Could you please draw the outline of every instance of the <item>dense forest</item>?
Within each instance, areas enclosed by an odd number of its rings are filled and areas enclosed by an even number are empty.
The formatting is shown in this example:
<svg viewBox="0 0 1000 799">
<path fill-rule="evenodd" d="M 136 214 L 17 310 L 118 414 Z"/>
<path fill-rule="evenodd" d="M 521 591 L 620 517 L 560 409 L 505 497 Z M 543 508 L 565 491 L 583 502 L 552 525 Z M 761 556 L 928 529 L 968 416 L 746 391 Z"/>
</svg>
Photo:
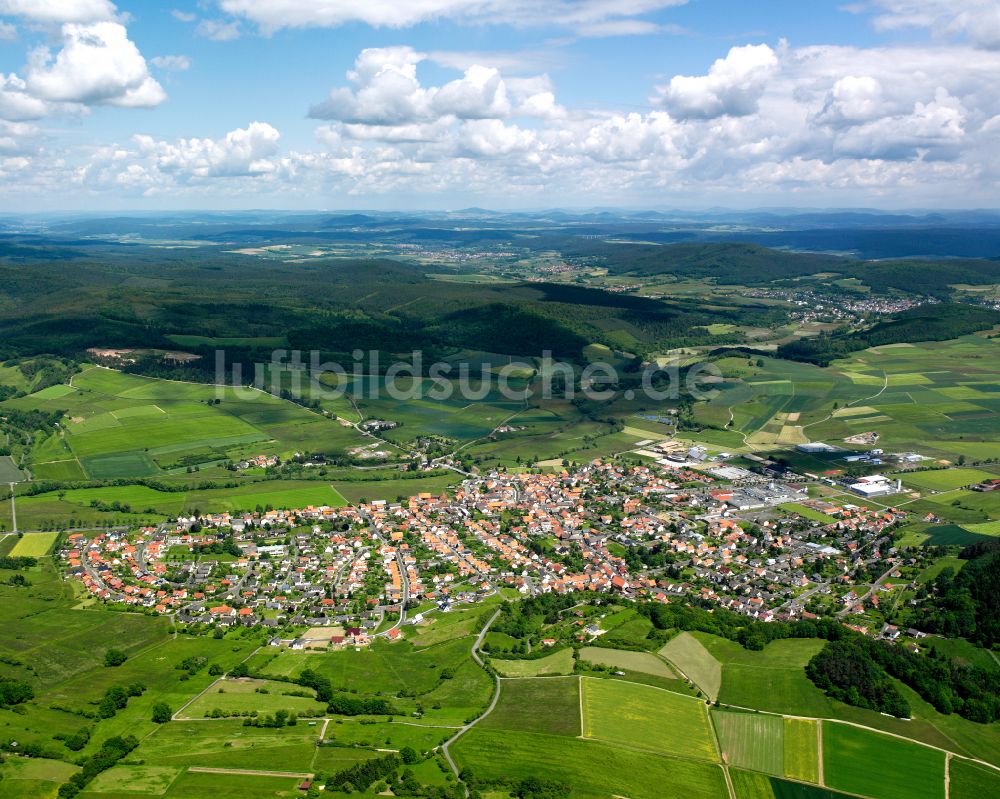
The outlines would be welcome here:
<svg viewBox="0 0 1000 799">
<path fill-rule="evenodd" d="M 943 570 L 925 590 L 929 595 L 922 607 L 919 625 L 921 629 L 951 637 L 965 637 L 989 649 L 1000 643 L 1000 541 L 991 541 L 976 544 L 966 548 L 959 555 L 969 562 L 957 573 L 950 567 Z"/>
</svg>

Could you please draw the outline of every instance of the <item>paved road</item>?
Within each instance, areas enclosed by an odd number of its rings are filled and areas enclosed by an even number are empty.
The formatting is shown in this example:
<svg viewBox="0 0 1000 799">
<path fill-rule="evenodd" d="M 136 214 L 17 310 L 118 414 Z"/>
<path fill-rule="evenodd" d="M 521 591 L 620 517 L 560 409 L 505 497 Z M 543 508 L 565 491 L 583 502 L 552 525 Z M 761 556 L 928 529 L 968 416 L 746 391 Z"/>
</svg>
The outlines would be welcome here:
<svg viewBox="0 0 1000 799">
<path fill-rule="evenodd" d="M 899 567 L 894 565 L 879 577 L 875 582 L 870 585 L 869 589 L 864 595 L 860 597 L 853 603 L 838 611 L 837 616 L 842 617 L 846 615 L 857 607 L 863 609 L 865 601 L 869 599 L 882 583 L 885 580 L 889 577 L 891 573 Z"/>
<path fill-rule="evenodd" d="M 459 771 L 451 756 L 449 749 L 453 743 L 472 727 L 493 711 L 499 699 L 500 693 L 500 678 L 494 674 L 495 686 L 494 694 L 489 706 L 480 716 L 462 727 L 447 741 L 440 747 L 445 758 L 455 775 L 459 779 Z M 486 667 L 479 655 L 479 649 L 490 627 L 500 613 L 499 607 L 494 614 L 484 626 L 473 645 L 471 653 L 474 660 L 481 667 Z M 466 797 L 470 796 L 468 788 L 464 786 Z"/>
<path fill-rule="evenodd" d="M 18 533 L 17 523 L 15 501 L 14 491 L 15 483 L 9 483 L 11 494 L 10 498 L 12 521 L 12 533 Z"/>
</svg>

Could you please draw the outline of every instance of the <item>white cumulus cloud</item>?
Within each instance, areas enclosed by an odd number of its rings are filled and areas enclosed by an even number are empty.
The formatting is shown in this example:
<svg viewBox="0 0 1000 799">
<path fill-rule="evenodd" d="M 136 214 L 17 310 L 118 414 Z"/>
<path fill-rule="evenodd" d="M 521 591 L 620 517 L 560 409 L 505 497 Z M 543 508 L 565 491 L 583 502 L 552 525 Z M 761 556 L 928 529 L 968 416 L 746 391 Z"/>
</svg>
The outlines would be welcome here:
<svg viewBox="0 0 1000 799">
<path fill-rule="evenodd" d="M 233 130 L 220 139 L 202 138 L 181 139 L 175 142 L 160 140 L 144 135 L 133 137 L 140 155 L 150 169 L 184 180 L 195 178 L 238 177 L 267 174 L 276 170 L 277 164 L 271 158 L 277 153 L 280 132 L 269 124 L 254 121 L 245 128 Z"/>
<path fill-rule="evenodd" d="M 93 105 L 113 105 L 129 107 L 155 107 L 167 98 L 159 83 L 151 77 L 145 60 L 135 45 L 128 37 L 125 27 L 117 22 L 99 22 L 91 24 L 64 24 L 61 30 L 63 47 L 54 55 L 45 48 L 33 52 L 26 80 L 29 91 L 41 99 Z"/>
<path fill-rule="evenodd" d="M 652 101 L 666 107 L 675 118 L 712 118 L 726 115 L 742 116 L 754 113 L 768 81 L 778 68 L 777 55 L 767 44 L 732 47 L 726 57 L 715 61 L 705 76 L 674 76 L 668 84 L 657 87 Z"/>
<path fill-rule="evenodd" d="M 108 0 L 0 0 L 0 15 L 12 15 L 43 23 L 89 23 L 114 19 L 116 12 L 116 6 Z"/>
</svg>

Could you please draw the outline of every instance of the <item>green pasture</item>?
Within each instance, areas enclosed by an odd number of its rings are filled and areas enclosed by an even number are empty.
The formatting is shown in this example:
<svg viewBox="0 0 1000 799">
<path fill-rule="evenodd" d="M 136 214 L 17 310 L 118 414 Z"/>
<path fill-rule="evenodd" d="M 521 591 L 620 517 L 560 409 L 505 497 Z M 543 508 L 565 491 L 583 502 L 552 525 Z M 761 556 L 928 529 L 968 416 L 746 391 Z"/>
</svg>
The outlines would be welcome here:
<svg viewBox="0 0 1000 799">
<path fill-rule="evenodd" d="M 829 787 L 878 799 L 937 799 L 944 796 L 944 754 L 917 744 L 843 724 L 823 722 L 823 756 L 825 781 Z"/>
<path fill-rule="evenodd" d="M 717 761 L 718 757 L 706 708 L 700 700 L 652 687 L 630 682 L 582 678 L 581 685 L 583 716 L 583 737 L 690 758 Z"/>
</svg>

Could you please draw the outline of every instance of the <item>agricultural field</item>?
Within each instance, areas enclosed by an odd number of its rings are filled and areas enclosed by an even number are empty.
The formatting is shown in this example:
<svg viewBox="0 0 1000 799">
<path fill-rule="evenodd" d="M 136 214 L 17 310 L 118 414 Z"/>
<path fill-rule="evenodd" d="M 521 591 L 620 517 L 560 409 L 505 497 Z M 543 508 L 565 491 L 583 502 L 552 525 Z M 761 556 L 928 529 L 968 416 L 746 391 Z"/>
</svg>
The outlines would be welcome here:
<svg viewBox="0 0 1000 799">
<path fill-rule="evenodd" d="M 0 767 L 0 795 L 14 799 L 47 799 L 55 797 L 59 786 L 78 770 L 75 766 L 58 760 L 46 759 L 8 758 Z"/>
<path fill-rule="evenodd" d="M 712 710 L 711 716 L 718 738 L 724 762 L 737 767 L 779 776 L 784 774 L 784 721 L 781 716 Z"/>
<path fill-rule="evenodd" d="M 650 653 L 611 649 L 600 647 L 583 647 L 580 651 L 580 660 L 628 672 L 637 672 L 674 680 L 678 679 L 677 674 L 660 658 Z"/>
<path fill-rule="evenodd" d="M 968 468 L 952 468 L 954 469 L 921 471 L 905 475 L 903 479 L 905 485 L 924 491 L 933 491 L 937 492 L 950 491 L 997 477 L 997 474 L 980 469 Z"/>
<path fill-rule="evenodd" d="M 505 679 L 500 681 L 500 695 L 497 705 L 492 712 L 477 725 L 477 729 L 535 732 L 557 735 L 581 736 L 580 697 L 581 677 L 545 678 Z"/>
<path fill-rule="evenodd" d="M 805 677 L 804 666 L 824 645 L 819 639 L 785 639 L 773 641 L 761 651 L 746 650 L 730 641 L 695 632 L 695 636 L 721 664 L 722 679 L 719 697 L 721 703 L 766 710 L 771 712 L 813 716 L 829 715 L 829 700 Z"/>
<path fill-rule="evenodd" d="M 719 661 L 695 638 L 687 632 L 682 632 L 675 637 L 659 650 L 659 654 L 676 667 L 680 673 L 692 681 L 713 701 L 718 697 L 722 682 L 722 667 Z"/>
<path fill-rule="evenodd" d="M 819 779 L 818 722 L 804 719 L 784 718 L 784 745 L 783 749 L 784 767 L 784 776 L 792 779 L 816 783 Z"/>
<path fill-rule="evenodd" d="M 533 677 L 571 674 L 574 669 L 573 653 L 571 649 L 564 649 L 550 655 L 539 658 L 514 660 L 492 659 L 491 663 L 503 677 Z"/>
<path fill-rule="evenodd" d="M 265 676 L 273 675 L 284 677 L 297 675 L 308 667 L 329 678 L 332 684 L 344 690 L 375 694 L 395 695 L 401 691 L 424 694 L 439 686 L 441 670 L 458 667 L 468 657 L 472 642 L 471 637 L 451 639 L 435 645 L 417 648 L 405 641 L 390 643 L 380 639 L 363 651 L 346 650 L 314 653 L 300 651 L 262 652 L 250 663 Z"/>
<path fill-rule="evenodd" d="M 0 457 L 0 484 L 16 483 L 24 480 L 24 474 L 17 466 L 11 457 L 6 454 Z"/>
<path fill-rule="evenodd" d="M 38 443 L 29 460 L 29 468 L 50 474 L 57 469 L 73 469 L 63 464 L 76 462 L 87 477 L 108 479 L 159 475 L 187 465 L 237 459 L 252 454 L 276 454 L 286 456 L 301 450 L 341 452 L 361 439 L 357 432 L 299 406 L 258 391 L 239 390 L 200 384 L 186 384 L 140 377 L 96 367 L 87 367 L 73 378 L 73 385 L 7 401 L 6 406 L 21 409 L 62 410 L 68 419 L 64 433 Z"/>
<path fill-rule="evenodd" d="M 286 683 L 245 678 L 219 681 L 185 708 L 177 717 L 194 719 L 210 716 L 216 709 L 227 715 L 256 710 L 261 713 L 273 713 L 279 709 L 309 717 L 324 715 L 326 706 L 313 698 L 288 695 L 292 691 L 303 691 L 300 687 Z"/>
<path fill-rule="evenodd" d="M 717 761 L 718 757 L 706 707 L 700 700 L 641 684 L 590 678 L 583 678 L 581 684 L 583 719 L 583 737 L 690 758 Z"/>
<path fill-rule="evenodd" d="M 780 779 L 763 774 L 736 769 L 730 769 L 730 776 L 734 788 L 736 799 L 847 799 L 848 795 L 823 788 Z"/>
<path fill-rule="evenodd" d="M 88 785 L 88 790 L 78 795 L 84 799 L 139 799 L 152 795 L 162 796 L 168 799 L 196 799 L 210 795 L 214 799 L 283 799 L 303 795 L 296 789 L 303 779 L 252 774 L 238 774 L 216 773 L 181 769 L 178 776 L 171 782 L 165 793 L 159 794 L 125 792 L 110 783 L 108 792 L 96 792 Z M 129 773 L 125 771 L 120 778 L 131 785 Z"/>
<path fill-rule="evenodd" d="M 164 766 L 257 769 L 262 763 L 281 765 L 273 770 L 306 772 L 310 769 L 315 751 L 316 730 L 304 724 L 278 729 L 269 729 L 244 726 L 241 719 L 204 721 L 178 721 L 159 726 L 152 734 L 144 738 L 133 754 L 133 759 Z"/>
<path fill-rule="evenodd" d="M 831 788 L 881 799 L 938 799 L 944 796 L 944 754 L 917 744 L 839 723 L 823 722 L 823 756 L 826 784 Z"/>
<path fill-rule="evenodd" d="M 22 557 L 26 556 L 39 558 L 47 554 L 52 549 L 57 537 L 57 533 L 29 533 L 22 536 L 14 546 L 10 554 L 16 557 Z"/>
<path fill-rule="evenodd" d="M 951 758 L 949 764 L 950 791 L 948 795 L 954 799 L 983 799 L 987 797 L 1000 796 L 1000 772 L 969 761 L 958 758 Z"/>
<path fill-rule="evenodd" d="M 687 799 L 719 799 L 726 795 L 724 777 L 719 766 L 706 762 L 682 760 L 595 741 L 577 739 L 569 736 L 481 729 L 476 726 L 452 745 L 452 754 L 460 768 L 469 768 L 481 779 L 494 780 L 539 777 L 571 785 L 573 799 L 606 799 L 610 795 L 627 796 L 631 799 L 661 799 L 665 796 L 675 796 Z"/>
<path fill-rule="evenodd" d="M 971 335 L 948 341 L 920 343 L 903 347 L 884 347 L 861 351 L 824 368 L 762 356 L 751 361 L 728 357 L 716 362 L 723 374 L 735 380 L 722 385 L 715 399 L 695 406 L 695 418 L 736 433 L 752 449 L 770 451 L 786 449 L 802 441 L 823 441 L 843 445 L 844 438 L 873 429 L 880 433 L 879 446 L 889 451 L 914 451 L 953 463 L 962 455 L 973 461 L 995 456 L 997 439 L 995 420 L 998 409 L 995 387 L 1000 380 L 1000 340 Z M 816 472 L 843 467 L 843 462 L 796 453 L 788 453 L 797 468 Z"/>
</svg>

